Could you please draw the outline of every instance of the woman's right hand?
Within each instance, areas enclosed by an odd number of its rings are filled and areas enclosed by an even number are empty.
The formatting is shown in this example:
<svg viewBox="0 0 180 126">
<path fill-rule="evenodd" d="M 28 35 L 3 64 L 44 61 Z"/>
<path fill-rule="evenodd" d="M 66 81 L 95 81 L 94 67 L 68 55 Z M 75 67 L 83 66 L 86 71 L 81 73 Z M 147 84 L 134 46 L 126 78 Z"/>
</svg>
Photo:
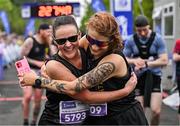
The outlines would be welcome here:
<svg viewBox="0 0 180 126">
<path fill-rule="evenodd" d="M 32 71 L 22 74 L 18 74 L 19 82 L 22 87 L 27 86 L 33 86 L 35 83 L 35 81 L 38 77 L 36 73 L 35 72 L 31 70 Z"/>
<path fill-rule="evenodd" d="M 132 71 L 130 79 L 128 80 L 125 86 L 125 87 L 129 93 L 130 94 L 135 88 L 137 84 L 137 77 L 135 73 L 133 72 Z"/>
</svg>

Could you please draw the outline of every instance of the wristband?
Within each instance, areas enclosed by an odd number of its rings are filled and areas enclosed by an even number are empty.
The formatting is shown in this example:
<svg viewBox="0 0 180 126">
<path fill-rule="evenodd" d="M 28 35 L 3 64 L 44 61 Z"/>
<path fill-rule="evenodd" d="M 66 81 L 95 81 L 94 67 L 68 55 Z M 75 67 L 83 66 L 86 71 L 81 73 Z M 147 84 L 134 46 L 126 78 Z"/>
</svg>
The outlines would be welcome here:
<svg viewBox="0 0 180 126">
<path fill-rule="evenodd" d="M 37 88 L 41 88 L 41 86 L 42 82 L 41 77 L 39 77 L 35 80 L 35 84 L 34 87 Z"/>
</svg>

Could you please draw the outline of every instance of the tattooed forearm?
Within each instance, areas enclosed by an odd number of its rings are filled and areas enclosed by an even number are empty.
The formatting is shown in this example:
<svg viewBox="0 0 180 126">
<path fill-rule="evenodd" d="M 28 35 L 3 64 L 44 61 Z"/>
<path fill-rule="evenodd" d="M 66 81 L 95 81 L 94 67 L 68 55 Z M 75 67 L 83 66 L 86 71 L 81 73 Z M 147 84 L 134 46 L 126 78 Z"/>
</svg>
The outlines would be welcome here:
<svg viewBox="0 0 180 126">
<path fill-rule="evenodd" d="M 67 84 L 59 83 L 61 84 L 56 84 L 56 86 L 57 90 L 61 93 L 65 93 L 65 88 L 63 87 Z"/>
<path fill-rule="evenodd" d="M 76 92 L 80 92 L 83 88 L 84 87 L 82 86 L 87 84 L 83 83 L 83 80 L 85 80 L 85 76 L 81 76 L 83 77 L 78 78 L 78 81 L 75 86 L 75 90 Z"/>
<path fill-rule="evenodd" d="M 101 64 L 95 68 L 91 71 L 79 78 L 77 84 L 76 82 L 75 91 L 78 92 L 86 88 L 89 88 L 102 83 L 103 82 L 113 73 L 115 69 L 115 65 L 111 62 L 108 62 Z"/>
<path fill-rule="evenodd" d="M 75 85 L 71 85 L 71 86 L 63 82 L 59 82 L 55 80 L 53 80 L 42 78 L 42 85 L 47 89 L 60 93 L 80 92 L 81 91 L 84 89 L 90 88 L 102 83 L 109 78 L 109 77 L 115 70 L 115 64 L 111 62 L 106 62 L 104 63 L 103 63 L 98 66 L 86 74 L 82 76 L 77 79 Z"/>
<path fill-rule="evenodd" d="M 64 89 L 65 84 L 61 83 L 59 83 L 56 81 L 50 79 L 42 78 L 41 77 L 42 85 L 44 85 L 46 88 L 47 89 L 54 91 L 58 93 L 65 93 L 65 87 Z"/>
<path fill-rule="evenodd" d="M 42 78 L 41 76 L 41 78 L 42 84 L 45 85 L 49 84 L 53 81 L 50 79 Z"/>
</svg>

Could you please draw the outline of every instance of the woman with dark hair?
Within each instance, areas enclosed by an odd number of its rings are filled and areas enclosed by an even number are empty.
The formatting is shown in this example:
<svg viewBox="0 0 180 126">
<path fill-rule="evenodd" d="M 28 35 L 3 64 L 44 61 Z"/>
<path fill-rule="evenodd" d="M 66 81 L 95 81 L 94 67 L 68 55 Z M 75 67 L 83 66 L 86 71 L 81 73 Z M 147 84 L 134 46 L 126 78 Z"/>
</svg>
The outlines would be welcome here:
<svg viewBox="0 0 180 126">
<path fill-rule="evenodd" d="M 72 16 L 62 16 L 55 19 L 53 26 L 53 34 L 54 42 L 58 48 L 59 51 L 54 55 L 52 57 L 46 64 L 46 69 L 48 76 L 52 79 L 61 79 L 69 81 L 75 80 L 77 76 L 78 77 L 86 73 L 87 71 L 87 59 L 85 50 L 79 47 L 79 40 L 81 35 L 75 20 Z M 81 93 L 71 96 L 64 94 L 57 93 L 50 90 L 46 90 L 47 100 L 45 104 L 45 108 L 40 118 L 39 125 L 49 125 L 72 124 L 81 124 L 84 120 L 89 109 L 88 105 L 74 99 L 77 99 L 87 103 L 101 103 L 112 100 L 120 98 L 127 95 L 134 89 L 136 81 L 135 77 L 128 81 L 131 83 L 126 85 L 126 87 L 120 90 L 109 92 L 90 92 L 87 90 L 81 91 Z M 36 87 L 38 87 L 38 81 L 36 81 Z M 64 107 L 66 106 L 72 106 L 70 107 Z"/>
<path fill-rule="evenodd" d="M 39 77 L 33 72 L 18 76 L 22 77 L 21 86 L 28 86 L 32 85 L 34 81 L 38 82 L 38 86 L 42 88 L 46 88 L 57 92 L 67 94 L 73 97 L 84 91 L 88 88 L 93 91 L 98 91 L 99 93 L 103 93 L 102 91 L 118 91 L 122 90 L 126 88 L 126 84 L 131 76 L 131 70 L 124 56 L 121 51 L 122 45 L 121 39 L 119 33 L 118 26 L 116 22 L 114 17 L 108 13 L 104 12 L 99 12 L 92 16 L 89 21 L 87 25 L 87 34 L 81 40 L 81 46 L 83 46 L 87 52 L 88 68 L 89 72 L 72 81 L 53 80 Z M 121 95 L 124 96 L 116 99 L 111 98 L 103 102 L 99 102 L 99 98 L 95 104 L 90 105 L 89 117 L 87 119 L 84 124 L 97 125 L 148 125 L 147 121 L 140 104 L 134 97 L 134 92 L 132 92 L 127 95 Z M 66 36 L 64 39 L 66 43 L 71 43 L 69 42 L 70 38 Z M 70 53 L 66 56 L 71 56 L 76 53 Z M 84 94 L 81 98 L 86 96 Z M 54 41 L 60 40 L 59 38 Z M 73 50 L 71 47 L 69 50 Z M 107 94 L 107 98 L 109 97 Z M 74 60 L 70 61 L 73 62 Z M 92 98 L 91 96 L 88 97 Z M 61 41 L 62 44 L 62 38 Z"/>
</svg>

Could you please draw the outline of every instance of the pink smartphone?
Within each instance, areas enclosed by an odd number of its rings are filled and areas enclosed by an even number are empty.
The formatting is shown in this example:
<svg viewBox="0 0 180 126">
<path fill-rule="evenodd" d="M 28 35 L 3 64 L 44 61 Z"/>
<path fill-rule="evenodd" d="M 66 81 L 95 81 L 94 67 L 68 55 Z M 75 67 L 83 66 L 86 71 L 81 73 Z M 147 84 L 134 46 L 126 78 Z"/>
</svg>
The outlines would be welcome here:
<svg viewBox="0 0 180 126">
<path fill-rule="evenodd" d="M 24 57 L 23 59 L 16 62 L 15 64 L 18 74 L 21 74 L 26 73 L 31 71 L 29 70 L 31 70 L 26 58 Z"/>
</svg>

